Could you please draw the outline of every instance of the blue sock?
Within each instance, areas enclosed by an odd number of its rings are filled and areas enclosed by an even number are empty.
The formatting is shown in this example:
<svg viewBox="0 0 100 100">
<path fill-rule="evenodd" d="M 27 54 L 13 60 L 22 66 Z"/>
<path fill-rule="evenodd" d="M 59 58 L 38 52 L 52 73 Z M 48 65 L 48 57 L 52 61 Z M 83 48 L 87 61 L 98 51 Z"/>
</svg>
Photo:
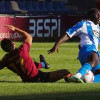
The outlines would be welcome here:
<svg viewBox="0 0 100 100">
<path fill-rule="evenodd" d="M 96 83 L 100 82 L 100 74 L 94 76 L 94 82 L 93 80 L 94 83 L 98 82 Z"/>
<path fill-rule="evenodd" d="M 44 62 L 40 62 L 42 66 L 42 68 L 45 68 L 45 63 Z"/>
<path fill-rule="evenodd" d="M 83 68 L 79 68 L 81 69 L 76 73 L 81 73 L 82 76 L 86 74 L 88 70 L 91 70 L 92 68 L 92 67 L 89 63 L 85 63 L 82 67 Z"/>
</svg>

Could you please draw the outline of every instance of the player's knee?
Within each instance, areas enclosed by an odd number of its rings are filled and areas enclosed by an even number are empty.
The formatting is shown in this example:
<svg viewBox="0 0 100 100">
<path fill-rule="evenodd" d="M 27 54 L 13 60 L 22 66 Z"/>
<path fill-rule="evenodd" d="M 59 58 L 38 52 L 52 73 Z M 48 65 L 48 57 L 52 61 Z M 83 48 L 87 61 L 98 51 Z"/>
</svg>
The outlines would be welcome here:
<svg viewBox="0 0 100 100">
<path fill-rule="evenodd" d="M 91 62 L 88 63 L 90 63 L 92 67 L 96 67 L 99 63 L 99 59 L 96 59 Z"/>
<path fill-rule="evenodd" d="M 88 59 L 88 63 L 90 63 L 92 67 L 94 67 L 98 65 L 99 63 L 99 58 L 97 54 L 98 53 L 93 52 L 88 58 L 87 61 Z"/>
<path fill-rule="evenodd" d="M 94 67 L 98 65 L 99 63 L 99 59 L 95 59 L 94 63 Z"/>
<path fill-rule="evenodd" d="M 97 54 L 96 54 L 93 59 L 93 67 L 97 66 L 99 63 L 99 58 Z"/>
</svg>

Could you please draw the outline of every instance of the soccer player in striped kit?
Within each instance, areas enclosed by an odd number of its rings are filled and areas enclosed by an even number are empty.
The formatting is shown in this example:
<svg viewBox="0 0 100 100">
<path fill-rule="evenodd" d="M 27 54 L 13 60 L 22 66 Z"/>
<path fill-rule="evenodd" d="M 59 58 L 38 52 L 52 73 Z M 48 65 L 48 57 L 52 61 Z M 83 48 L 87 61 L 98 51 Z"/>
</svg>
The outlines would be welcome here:
<svg viewBox="0 0 100 100">
<path fill-rule="evenodd" d="M 78 58 L 82 66 L 75 75 L 74 75 L 70 77 L 69 76 L 69 81 L 71 82 L 82 83 L 81 77 L 84 75 L 90 70 L 95 74 L 93 75 L 99 75 L 100 73 L 100 60 L 99 62 L 100 57 L 99 54 L 98 49 L 100 34 L 100 26 L 99 28 L 100 20 L 100 11 L 96 8 L 91 8 L 88 12 L 86 18 L 87 16 L 86 20 L 83 20 L 79 22 L 71 28 L 69 28 L 66 32 L 66 34 L 57 41 L 53 47 L 53 48 L 48 51 L 49 54 L 54 52 L 56 51 L 58 52 L 59 43 L 60 44 L 68 40 L 73 37 L 78 35 L 80 38 L 79 49 L 80 47 Z M 100 78 L 94 78 L 94 82 L 100 82 Z"/>
</svg>

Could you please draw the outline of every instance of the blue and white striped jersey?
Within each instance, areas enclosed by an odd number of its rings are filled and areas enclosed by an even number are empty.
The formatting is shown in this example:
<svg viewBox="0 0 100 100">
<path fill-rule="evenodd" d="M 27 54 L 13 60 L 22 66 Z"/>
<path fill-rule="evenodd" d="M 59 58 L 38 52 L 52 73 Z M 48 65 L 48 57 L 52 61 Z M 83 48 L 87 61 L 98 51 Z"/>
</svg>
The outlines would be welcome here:
<svg viewBox="0 0 100 100">
<path fill-rule="evenodd" d="M 69 36 L 71 38 L 75 36 L 79 35 L 80 39 L 80 45 L 81 47 L 86 44 L 95 45 L 96 49 L 98 50 L 99 39 L 100 35 L 100 29 L 99 25 L 95 25 L 92 21 L 87 20 L 83 20 L 79 22 L 71 28 L 69 28 L 66 32 Z"/>
</svg>

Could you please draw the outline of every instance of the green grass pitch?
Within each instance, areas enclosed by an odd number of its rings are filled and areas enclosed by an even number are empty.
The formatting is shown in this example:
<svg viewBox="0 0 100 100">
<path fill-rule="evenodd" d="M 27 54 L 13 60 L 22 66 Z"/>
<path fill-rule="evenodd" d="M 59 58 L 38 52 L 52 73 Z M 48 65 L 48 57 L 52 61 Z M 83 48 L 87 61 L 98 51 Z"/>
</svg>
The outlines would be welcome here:
<svg viewBox="0 0 100 100">
<path fill-rule="evenodd" d="M 7 69 L 8 68 L 3 68 L 5 69 L 0 70 L 0 100 L 95 100 L 93 99 L 98 100 L 100 99 L 100 83 L 90 83 L 92 84 L 86 83 L 83 84 L 79 83 L 66 83 L 63 79 L 54 83 L 22 83 L 20 77 L 15 74 Z M 47 60 L 51 67 L 50 69 L 40 69 L 43 71 L 53 71 L 61 69 L 67 69 L 73 73 L 73 74 L 77 72 L 77 71 L 81 66 L 78 60 L 77 61 L 78 50 L 77 45 L 78 47 L 78 43 L 74 42 L 69 42 L 61 44 L 59 48 L 59 53 L 49 54 L 46 52 L 55 44 L 53 43 L 42 43 L 38 42 L 40 43 L 33 43 L 31 47 L 30 52 L 31 57 L 34 57 L 39 63 L 39 55 L 42 54 L 46 57 Z M 5 52 L 0 49 L 0 59 L 2 58 L 5 53 Z M 16 43 L 18 47 L 21 43 L 19 42 L 16 42 Z"/>
</svg>

